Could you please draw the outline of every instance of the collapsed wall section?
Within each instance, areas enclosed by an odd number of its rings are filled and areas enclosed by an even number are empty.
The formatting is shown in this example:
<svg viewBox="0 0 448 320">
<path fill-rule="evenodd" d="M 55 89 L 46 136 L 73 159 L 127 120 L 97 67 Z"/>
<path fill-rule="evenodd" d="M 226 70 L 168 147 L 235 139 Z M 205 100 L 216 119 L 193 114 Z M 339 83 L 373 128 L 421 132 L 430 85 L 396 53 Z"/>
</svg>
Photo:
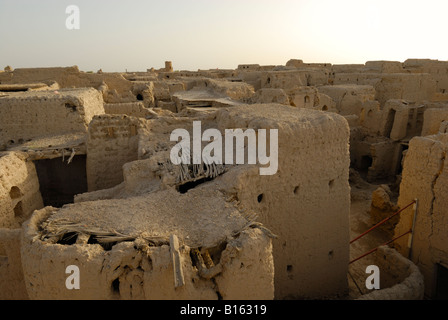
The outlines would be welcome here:
<svg viewBox="0 0 448 320">
<path fill-rule="evenodd" d="M 163 117 L 149 121 L 149 131 L 145 131 L 139 143 L 139 160 L 124 164 L 124 182 L 117 187 L 78 196 L 79 202 L 110 198 L 125 199 L 137 194 L 175 188 L 181 194 L 189 195 L 200 187 L 222 190 L 228 199 L 238 202 L 242 209 L 252 211 L 258 214 L 260 222 L 271 230 L 278 238 L 274 240 L 275 280 L 276 298 L 323 298 L 344 295 L 347 287 L 348 252 L 349 233 L 348 223 L 350 192 L 348 181 L 349 159 L 348 147 L 349 129 L 346 120 L 339 115 L 275 104 L 265 104 L 226 108 L 208 112 L 190 111 L 171 117 Z M 258 165 L 211 166 L 203 172 L 197 168 L 170 165 L 170 150 L 177 142 L 170 142 L 170 133 L 175 129 L 183 128 L 191 134 L 193 121 L 201 121 L 202 131 L 213 128 L 217 129 L 224 135 L 225 129 L 267 129 L 267 150 L 270 146 L 269 129 L 279 129 L 279 170 L 272 176 L 260 176 Z M 243 144 L 248 148 L 248 139 Z M 207 143 L 202 142 L 204 148 Z"/>
<path fill-rule="evenodd" d="M 270 236 L 239 211 L 235 204 L 225 201 L 223 195 L 215 189 L 203 187 L 182 195 L 173 189 L 127 199 L 86 202 L 67 206 L 61 209 L 47 207 L 36 212 L 24 225 L 21 254 L 26 286 L 30 299 L 122 299 L 187 300 L 242 299 L 266 300 L 274 298 L 272 246 Z M 80 273 L 80 290 L 69 290 L 66 286 L 66 268 L 71 265 L 78 266 Z"/>
</svg>

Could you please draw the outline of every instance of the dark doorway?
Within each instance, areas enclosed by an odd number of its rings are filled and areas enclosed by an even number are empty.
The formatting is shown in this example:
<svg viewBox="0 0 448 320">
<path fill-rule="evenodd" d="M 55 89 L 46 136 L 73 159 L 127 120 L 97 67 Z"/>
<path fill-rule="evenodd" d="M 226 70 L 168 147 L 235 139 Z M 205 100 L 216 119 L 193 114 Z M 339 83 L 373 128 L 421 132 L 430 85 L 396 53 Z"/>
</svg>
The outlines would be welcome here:
<svg viewBox="0 0 448 320">
<path fill-rule="evenodd" d="M 398 175 L 402 173 L 403 168 L 403 164 L 404 152 L 410 147 L 406 144 L 401 144 L 400 147 L 399 160 L 397 164 L 397 168 L 395 174 Z"/>
<path fill-rule="evenodd" d="M 372 165 L 373 164 L 373 160 L 371 156 L 367 155 L 363 155 L 365 156 L 362 156 L 361 161 L 359 167 L 359 172 L 362 178 L 365 179 L 367 178 L 369 169 Z"/>
<path fill-rule="evenodd" d="M 78 155 L 73 158 L 70 164 L 66 164 L 68 159 L 66 156 L 64 163 L 61 158 L 39 160 L 34 162 L 35 164 L 40 186 L 40 190 L 43 200 L 45 206 L 61 207 L 66 204 L 73 203 L 75 195 L 87 192 L 86 155 Z"/>
<path fill-rule="evenodd" d="M 448 268 L 445 267 L 440 264 L 436 264 L 436 268 L 435 287 L 435 292 L 434 299 L 437 300 L 448 300 Z"/>
</svg>

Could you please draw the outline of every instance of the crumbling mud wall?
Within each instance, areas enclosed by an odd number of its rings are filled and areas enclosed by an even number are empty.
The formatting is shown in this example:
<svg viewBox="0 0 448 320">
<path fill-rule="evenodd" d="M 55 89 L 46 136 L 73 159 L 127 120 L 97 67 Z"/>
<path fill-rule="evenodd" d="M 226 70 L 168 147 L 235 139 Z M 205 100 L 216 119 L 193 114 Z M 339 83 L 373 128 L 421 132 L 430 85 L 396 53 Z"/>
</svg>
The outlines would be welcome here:
<svg viewBox="0 0 448 320">
<path fill-rule="evenodd" d="M 8 146 L 23 143 L 37 137 L 56 135 L 71 133 L 87 132 L 87 128 L 93 116 L 97 114 L 103 114 L 104 112 L 102 96 L 98 91 L 92 88 L 83 88 L 79 89 L 71 89 L 56 91 L 36 91 L 16 93 L 12 93 L 7 96 L 0 99 L 0 111 L 2 115 L 0 119 L 0 145 Z"/>
<path fill-rule="evenodd" d="M 121 73 L 93 73 L 80 71 L 76 65 L 72 67 L 36 68 L 18 68 L 11 71 L 0 74 L 0 82 L 3 84 L 13 84 L 43 82 L 45 83 L 56 82 L 62 88 L 75 88 L 90 87 L 100 89 L 103 85 L 107 88 L 104 93 L 105 101 L 113 103 L 118 99 L 124 99 L 128 102 L 135 101 L 136 97 L 133 92 L 133 83 L 125 79 Z"/>
<path fill-rule="evenodd" d="M 430 74 L 422 73 L 371 73 L 364 72 L 360 73 L 339 73 L 335 75 L 334 82 L 335 85 L 347 84 L 364 85 L 372 85 L 375 89 L 375 98 L 380 104 L 382 108 L 389 99 L 401 99 L 415 102 L 430 101 L 434 98 L 436 91 L 436 82 Z"/>
<path fill-rule="evenodd" d="M 224 181 L 226 192 L 234 197 L 245 207 L 259 213 L 259 220 L 279 237 L 273 240 L 275 271 L 275 295 L 277 299 L 294 298 L 322 298 L 344 294 L 347 289 L 347 275 L 349 255 L 349 216 L 350 190 L 348 179 L 350 161 L 348 148 L 349 130 L 346 120 L 341 116 L 335 114 L 271 104 L 229 108 L 218 113 L 217 121 L 221 128 L 257 128 L 278 129 L 278 172 L 272 176 L 260 176 L 257 169 L 246 170 L 242 168 L 227 173 L 216 179 Z"/>
<path fill-rule="evenodd" d="M 269 234 L 240 212 L 234 204 L 227 202 L 219 191 L 203 186 L 181 196 L 175 189 L 151 193 L 141 197 L 80 203 L 64 207 L 60 210 L 49 207 L 36 211 L 24 227 L 21 254 L 26 286 L 30 299 L 172 299 L 177 300 L 190 299 L 274 299 L 272 246 Z M 67 290 L 65 269 L 72 264 L 80 268 L 80 290 Z"/>
<path fill-rule="evenodd" d="M 448 228 L 447 217 L 448 199 L 446 189 L 448 181 L 448 169 L 446 156 L 448 147 L 448 134 L 440 134 L 432 136 L 416 137 L 411 140 L 405 159 L 398 205 L 401 208 L 407 205 L 415 199 L 419 199 L 415 227 L 411 251 L 408 247 L 408 241 L 406 237 L 397 241 L 396 246 L 398 251 L 406 257 L 410 256 L 411 260 L 420 268 L 425 280 L 425 295 L 431 298 L 435 285 L 435 270 L 436 264 L 448 264 Z M 400 215 L 400 220 L 395 230 L 396 237 L 411 229 L 413 224 L 413 218 L 412 209 Z"/>
<path fill-rule="evenodd" d="M 287 70 L 289 71 L 281 71 L 265 72 L 261 74 L 261 88 L 280 88 L 286 90 L 294 89 L 298 87 L 307 86 L 307 71 Z"/>
<path fill-rule="evenodd" d="M 22 268 L 20 251 L 21 247 L 21 229 L 10 229 L 0 228 L 0 300 L 28 300 L 28 294 L 25 285 Z"/>
<path fill-rule="evenodd" d="M 274 240 L 275 282 L 275 297 L 279 299 L 288 298 L 325 298 L 344 294 L 347 289 L 349 193 L 348 176 L 349 165 L 348 142 L 349 131 L 346 120 L 339 115 L 275 104 L 259 104 L 227 108 L 206 112 L 188 109 L 174 117 L 167 116 L 149 121 L 148 131 L 143 133 L 139 145 L 139 160 L 123 165 L 124 182 L 116 187 L 76 196 L 76 202 L 82 202 L 115 198 L 125 199 L 135 194 L 158 191 L 173 187 L 180 192 L 187 194 L 202 185 L 224 191 L 227 198 L 238 202 L 241 208 L 258 213 L 258 221 L 279 237 Z M 201 121 L 202 129 L 215 128 L 223 132 L 228 128 L 255 129 L 279 129 L 278 171 L 272 176 L 260 176 L 258 165 L 244 165 L 210 168 L 210 172 L 216 171 L 216 175 L 198 174 L 189 178 L 181 178 L 186 173 L 177 166 L 170 164 L 169 155 L 171 147 L 176 143 L 169 141 L 169 134 L 176 128 L 183 128 L 192 133 L 192 121 Z M 271 136 L 267 133 L 267 150 Z M 315 143 L 321 147 L 316 150 Z"/>
<path fill-rule="evenodd" d="M 388 185 L 381 185 L 372 193 L 372 197 L 369 215 L 373 226 L 379 223 L 393 214 L 399 210 L 392 200 L 392 193 Z M 384 231 L 393 236 L 394 229 L 399 220 L 399 216 L 395 216 L 384 223 L 379 227 Z"/>
<path fill-rule="evenodd" d="M 60 89 L 59 85 L 55 82 L 50 83 L 50 81 L 48 84 L 44 83 L 31 83 L 9 84 L 0 84 L 0 92 L 6 93 L 9 92 L 18 92 L 31 91 L 52 90 L 56 90 Z"/>
<path fill-rule="evenodd" d="M 130 102 L 128 103 L 118 103 L 112 104 L 112 103 L 104 105 L 105 113 L 108 114 L 124 114 L 130 116 L 138 117 L 143 118 L 150 117 L 151 113 L 149 109 L 145 107 L 144 106 L 142 102 Z"/>
<path fill-rule="evenodd" d="M 403 66 L 404 70 L 414 73 L 425 73 L 430 74 L 436 83 L 436 90 L 446 101 L 448 90 L 448 61 L 442 61 L 426 59 L 409 59 L 403 62 Z"/>
<path fill-rule="evenodd" d="M 375 260 L 380 271 L 380 290 L 375 290 L 358 298 L 358 300 L 422 300 L 424 296 L 424 279 L 418 267 L 409 260 L 404 257 L 395 250 L 386 246 L 383 246 L 377 249 Z"/>
<path fill-rule="evenodd" d="M 88 190 L 93 191 L 110 188 L 119 184 L 123 181 L 122 167 L 125 163 L 133 161 L 138 159 L 138 151 L 139 131 L 143 130 L 145 120 L 124 115 L 101 115 L 93 118 L 89 126 L 87 142 L 87 172 Z"/>
<path fill-rule="evenodd" d="M 349 196 L 348 172 L 350 163 L 369 181 L 400 179 L 403 156 L 412 137 L 447 131 L 446 105 L 448 85 L 445 62 L 414 60 L 399 62 L 374 61 L 361 65 L 306 64 L 299 60 L 292 60 L 285 66 L 241 65 L 238 70 L 223 70 L 168 72 L 164 69 L 138 73 L 81 72 L 76 68 L 7 69 L 0 73 L 0 110 L 5 116 L 0 119 L 0 149 L 26 151 L 32 161 L 63 158 L 79 161 L 78 173 L 86 167 L 89 192 L 73 196 L 76 203 L 63 209 L 45 208 L 26 224 L 22 254 L 31 298 L 54 297 L 53 290 L 68 298 L 91 297 L 105 299 L 182 298 L 191 296 L 200 299 L 273 298 L 283 299 L 292 298 L 333 298 L 344 295 L 347 289 Z M 399 207 L 421 195 L 424 213 L 417 221 L 417 234 L 411 256 L 429 282 L 428 296 L 435 284 L 432 274 L 436 265 L 447 265 L 443 211 L 446 206 L 443 193 L 446 141 L 441 135 L 411 140 L 411 155 L 402 185 Z M 132 226 L 144 207 L 162 215 L 160 207 L 184 197 L 215 214 L 220 211 L 198 201 L 197 195 L 206 190 L 211 202 L 224 198 L 224 208 L 236 205 L 240 214 L 249 210 L 258 218 L 249 220 L 252 224 L 237 234 L 224 237 L 213 246 L 190 245 L 188 239 L 176 233 L 181 224 L 174 223 L 161 240 L 126 232 L 99 228 L 91 219 L 80 221 L 70 219 L 88 213 L 102 212 L 102 206 L 110 208 L 104 216 L 117 214 Z M 173 129 L 184 128 L 192 135 L 192 121 L 202 121 L 202 129 L 279 129 L 279 160 L 277 173 L 272 176 L 259 176 L 260 165 L 237 165 L 175 166 L 170 161 L 170 150 L 176 142 L 169 140 Z M 10 153 L 6 162 L 0 154 L 0 202 L 0 228 L 17 228 L 42 202 L 32 200 L 36 207 L 26 207 L 27 198 L 39 197 L 38 183 L 32 163 Z M 24 288 L 15 290 L 20 276 L 15 270 L 17 251 L 0 248 L 0 267 L 11 280 L 4 296 L 22 295 Z M 66 264 L 80 262 L 84 293 L 67 290 L 64 285 Z M 375 208 L 378 220 L 393 210 L 383 191 Z M 63 232 L 54 234 L 48 223 L 62 217 L 69 218 Z M 405 232 L 412 222 L 408 211 L 398 223 L 395 234 Z M 180 268 L 184 271 L 185 286 L 170 285 L 182 280 L 172 274 Z M 406 239 L 400 239 L 396 247 L 407 257 Z M 43 274 L 57 265 L 58 272 L 54 281 Z M 392 270 L 387 287 L 406 279 L 392 277 L 399 270 Z M 18 233 L 12 230 L 1 239 L 17 238 Z M 174 234 L 179 237 L 180 249 L 169 238 Z M 173 212 L 182 213 L 186 207 L 176 207 Z"/>
<path fill-rule="evenodd" d="M 410 139 L 421 134 L 424 123 L 424 115 L 426 106 L 422 104 L 411 103 L 403 100 L 391 99 L 386 102 L 382 109 L 376 107 L 372 109 L 362 108 L 358 123 L 351 126 L 351 141 L 350 148 L 352 163 L 353 167 L 365 174 L 368 181 L 373 181 L 383 179 L 394 179 L 401 173 L 403 152 L 407 149 L 407 146 Z"/>
<path fill-rule="evenodd" d="M 203 130 L 216 127 L 216 110 L 212 112 L 204 112 L 196 110 L 185 109 L 184 111 L 175 115 L 159 110 L 154 119 L 145 120 L 124 116 L 101 116 L 102 120 L 98 120 L 100 130 L 94 135 L 100 135 L 97 142 L 99 159 L 94 161 L 99 167 L 110 161 L 111 170 L 105 169 L 102 173 L 106 180 L 109 175 L 116 178 L 115 182 L 106 188 L 102 188 L 75 196 L 75 202 L 93 201 L 101 199 L 124 198 L 164 189 L 176 187 L 180 184 L 190 182 L 180 178 L 181 166 L 174 166 L 170 160 L 170 150 L 177 143 L 170 140 L 170 134 L 176 129 L 186 129 L 192 136 L 192 129 L 193 121 L 200 121 Z M 138 136 L 132 137 L 129 145 L 133 146 L 130 158 L 124 160 L 116 156 L 117 151 L 113 147 L 107 148 L 105 152 L 111 152 L 111 156 L 103 155 L 103 149 L 105 136 L 100 134 L 110 123 L 108 119 L 124 126 L 133 123 L 139 125 Z M 126 139 L 130 135 L 125 135 L 119 139 Z M 114 157 L 118 158 L 120 165 L 118 165 Z M 92 175 L 97 174 L 93 170 Z M 110 143 L 114 145 L 114 140 Z"/>
<path fill-rule="evenodd" d="M 323 93 L 331 97 L 336 103 L 336 108 L 340 114 L 344 115 L 348 115 L 355 114 L 359 116 L 362 108 L 366 104 L 373 101 L 375 97 L 375 90 L 373 86 L 367 85 L 335 85 L 331 86 L 322 86 L 318 87 L 319 92 Z"/>
<path fill-rule="evenodd" d="M 397 61 L 367 61 L 364 66 L 363 68 L 363 72 L 370 73 L 403 73 L 403 67 L 401 62 Z"/>
<path fill-rule="evenodd" d="M 222 95 L 230 98 L 234 100 L 239 101 L 251 98 L 254 93 L 254 89 L 251 85 L 246 83 L 232 82 L 223 80 L 211 79 L 207 79 L 205 82 L 206 87 L 211 89 L 215 92 Z"/>
<path fill-rule="evenodd" d="M 22 269 L 20 250 L 21 224 L 30 217 L 34 210 L 43 208 L 43 202 L 41 194 L 39 190 L 39 182 L 35 167 L 32 161 L 29 161 L 26 153 L 14 152 L 4 152 L 0 154 L 0 289 L 0 299 L 11 300 L 16 300 L 29 299 L 25 286 Z"/>
<path fill-rule="evenodd" d="M 387 102 L 384 108 L 381 133 L 385 136 L 388 137 L 394 141 L 406 140 L 410 140 L 412 137 L 421 135 L 424 124 L 424 116 L 426 108 L 424 104 L 418 104 L 412 103 L 402 100 L 396 100 L 392 99 Z"/>
<path fill-rule="evenodd" d="M 277 103 L 287 105 L 289 105 L 289 99 L 287 95 L 283 89 L 269 88 L 264 88 L 256 91 L 254 95 L 251 99 L 254 103 Z"/>
<path fill-rule="evenodd" d="M 440 132 L 442 128 L 442 124 L 444 121 L 448 121 L 448 106 L 443 108 L 429 108 L 425 110 L 424 115 L 424 121 L 422 130 L 421 135 L 424 136 L 430 135 L 434 135 Z"/>
<path fill-rule="evenodd" d="M 32 161 L 27 161 L 27 154 L 12 152 L 0 153 L 0 228 L 8 228 L 12 229 L 20 227 L 23 221 L 29 218 L 29 217 L 35 209 L 39 209 L 43 207 L 43 203 L 39 188 L 39 182 L 35 167 Z"/>
</svg>

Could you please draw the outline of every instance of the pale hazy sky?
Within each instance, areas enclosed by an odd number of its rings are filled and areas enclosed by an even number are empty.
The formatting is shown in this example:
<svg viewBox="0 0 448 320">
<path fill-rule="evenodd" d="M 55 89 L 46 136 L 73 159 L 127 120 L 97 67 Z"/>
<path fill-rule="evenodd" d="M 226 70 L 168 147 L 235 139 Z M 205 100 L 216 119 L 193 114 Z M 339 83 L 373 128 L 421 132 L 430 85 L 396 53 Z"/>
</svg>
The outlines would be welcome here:
<svg viewBox="0 0 448 320">
<path fill-rule="evenodd" d="M 76 65 L 83 71 L 96 71 L 101 68 L 105 71 L 144 71 L 151 67 L 162 68 L 165 60 L 172 60 L 175 70 L 191 70 L 217 68 L 234 68 L 243 63 L 257 63 L 263 65 L 283 65 L 291 58 L 301 59 L 307 62 L 350 63 L 364 63 L 370 60 L 384 60 L 403 61 L 409 58 L 425 58 L 448 60 L 448 0 L 231 0 L 69 0 L 0 0 L 0 69 L 10 64 L 13 68 L 28 67 L 69 66 Z M 77 5 L 80 10 L 80 30 L 68 30 L 64 24 L 68 16 L 65 11 L 67 5 Z"/>
</svg>

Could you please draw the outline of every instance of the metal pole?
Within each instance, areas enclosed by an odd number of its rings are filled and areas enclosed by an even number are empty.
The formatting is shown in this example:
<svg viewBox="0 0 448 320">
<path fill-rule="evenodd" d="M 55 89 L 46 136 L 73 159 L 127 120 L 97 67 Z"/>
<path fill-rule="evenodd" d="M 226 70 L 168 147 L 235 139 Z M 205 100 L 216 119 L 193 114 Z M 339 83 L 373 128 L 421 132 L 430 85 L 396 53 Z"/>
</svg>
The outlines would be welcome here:
<svg viewBox="0 0 448 320">
<path fill-rule="evenodd" d="M 414 213 L 413 221 L 412 226 L 411 233 L 409 237 L 408 245 L 409 253 L 409 260 L 412 260 L 412 248 L 414 236 L 415 227 L 416 223 L 418 207 L 418 199 L 415 199 L 415 203 L 413 207 Z"/>
<path fill-rule="evenodd" d="M 369 255 L 378 250 L 379 247 L 388 245 L 399 239 L 412 232 L 411 230 L 410 230 L 405 233 L 383 244 L 379 246 L 374 249 L 373 249 L 359 257 L 349 262 L 349 264 L 351 264 Z"/>
<path fill-rule="evenodd" d="M 389 217 L 380 222 L 368 230 L 351 241 L 350 244 L 358 240 L 367 234 L 375 229 L 388 221 L 395 216 L 399 214 L 409 207 L 413 204 L 415 204 L 415 200 L 408 205 L 400 210 Z"/>
</svg>

